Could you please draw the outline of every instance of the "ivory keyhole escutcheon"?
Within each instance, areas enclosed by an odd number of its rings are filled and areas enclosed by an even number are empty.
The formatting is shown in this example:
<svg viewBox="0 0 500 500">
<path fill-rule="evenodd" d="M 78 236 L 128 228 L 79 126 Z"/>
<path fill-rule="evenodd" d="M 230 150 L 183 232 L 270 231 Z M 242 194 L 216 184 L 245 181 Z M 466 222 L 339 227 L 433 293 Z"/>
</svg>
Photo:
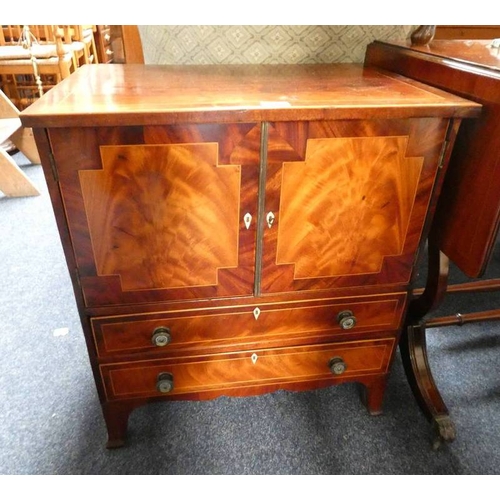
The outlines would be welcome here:
<svg viewBox="0 0 500 500">
<path fill-rule="evenodd" d="M 258 319 L 261 313 L 260 309 L 257 307 L 253 310 L 253 314 L 255 318 L 256 321 Z"/>
<path fill-rule="evenodd" d="M 266 217 L 267 224 L 270 229 L 273 225 L 275 221 L 275 216 L 273 212 L 269 212 Z"/>
<path fill-rule="evenodd" d="M 248 214 L 245 214 L 244 219 L 243 218 L 245 225 L 246 229 L 248 230 L 250 226 L 252 219 L 252 217 L 250 213 L 246 213 Z"/>
</svg>

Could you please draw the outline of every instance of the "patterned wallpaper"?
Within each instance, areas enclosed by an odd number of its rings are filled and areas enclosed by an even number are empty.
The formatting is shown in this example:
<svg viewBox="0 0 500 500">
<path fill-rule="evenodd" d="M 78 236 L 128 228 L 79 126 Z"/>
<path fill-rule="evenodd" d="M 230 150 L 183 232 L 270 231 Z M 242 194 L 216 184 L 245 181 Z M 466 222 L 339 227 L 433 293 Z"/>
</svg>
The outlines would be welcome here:
<svg viewBox="0 0 500 500">
<path fill-rule="evenodd" d="M 362 62 L 367 44 L 375 39 L 386 40 L 406 39 L 415 26 L 389 25 L 280 25 L 273 26 L 259 25 L 176 25 L 150 26 L 139 26 L 146 64 L 254 64 Z"/>
</svg>

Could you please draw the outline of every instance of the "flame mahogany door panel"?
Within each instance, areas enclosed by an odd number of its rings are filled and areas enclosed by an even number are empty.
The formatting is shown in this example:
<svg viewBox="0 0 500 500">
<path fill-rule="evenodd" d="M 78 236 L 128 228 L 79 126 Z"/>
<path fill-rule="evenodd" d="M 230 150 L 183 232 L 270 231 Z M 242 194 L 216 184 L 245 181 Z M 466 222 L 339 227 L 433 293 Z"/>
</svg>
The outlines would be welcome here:
<svg viewBox="0 0 500 500">
<path fill-rule="evenodd" d="M 266 223 L 264 234 L 261 293 L 386 284 L 408 284 L 437 173 L 436 168 L 447 131 L 448 121 L 440 118 L 402 120 L 294 122 L 269 123 L 268 141 L 266 204 Z"/>
<path fill-rule="evenodd" d="M 249 295 L 254 291 L 255 229 L 260 140 L 260 125 L 250 124 L 197 125 L 106 128 L 54 129 L 49 132 L 60 177 L 60 184 L 77 263 L 80 281 L 87 306 Z M 74 144 L 81 145 L 75 162 Z"/>
</svg>

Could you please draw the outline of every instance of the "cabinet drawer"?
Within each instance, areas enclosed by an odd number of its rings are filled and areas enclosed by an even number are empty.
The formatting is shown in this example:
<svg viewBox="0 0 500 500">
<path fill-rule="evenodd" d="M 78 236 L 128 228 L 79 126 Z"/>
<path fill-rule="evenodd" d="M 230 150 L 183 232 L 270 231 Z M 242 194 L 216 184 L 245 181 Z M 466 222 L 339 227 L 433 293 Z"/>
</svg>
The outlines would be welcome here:
<svg viewBox="0 0 500 500">
<path fill-rule="evenodd" d="M 311 383 L 322 381 L 335 383 L 366 375 L 383 374 L 387 372 L 394 345 L 396 339 L 384 339 L 380 340 L 337 343 L 312 346 L 250 351 L 220 355 L 104 365 L 100 367 L 108 399 L 126 399 L 138 397 L 170 396 L 206 393 L 201 399 L 224 394 L 232 395 L 236 389 L 242 394 L 258 387 L 269 387 L 271 391 L 283 388 L 292 388 L 293 384 Z M 344 364 L 338 374 L 334 375 L 329 367 L 332 358 Z M 171 381 L 166 385 L 158 386 L 161 379 Z M 169 390 L 162 393 L 160 387 Z"/>
<path fill-rule="evenodd" d="M 121 355 L 143 352 L 155 352 L 190 351 L 202 348 L 215 350 L 251 348 L 263 342 L 282 342 L 289 340 L 314 337 L 320 341 L 327 341 L 336 333 L 358 333 L 379 330 L 385 331 L 398 329 L 407 294 L 402 293 L 373 298 L 365 297 L 333 301 L 312 301 L 304 303 L 268 304 L 219 310 L 189 311 L 172 313 L 92 318 L 92 327 L 99 356 Z"/>
</svg>

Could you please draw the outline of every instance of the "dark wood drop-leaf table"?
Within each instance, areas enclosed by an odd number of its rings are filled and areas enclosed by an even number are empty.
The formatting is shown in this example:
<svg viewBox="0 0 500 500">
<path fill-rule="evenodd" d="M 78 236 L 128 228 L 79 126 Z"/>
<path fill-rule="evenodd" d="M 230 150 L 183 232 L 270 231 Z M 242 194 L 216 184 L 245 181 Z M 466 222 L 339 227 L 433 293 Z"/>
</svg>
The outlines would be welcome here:
<svg viewBox="0 0 500 500">
<path fill-rule="evenodd" d="M 467 322 L 496 320 L 500 319 L 500 309 L 453 316 L 425 318 L 432 311 L 437 311 L 446 293 L 486 292 L 500 290 L 500 279 L 478 280 L 463 284 L 448 285 L 448 273 L 450 259 L 468 278 L 479 278 L 484 275 L 497 239 L 500 222 L 500 40 L 435 40 L 425 45 L 417 46 L 406 43 L 375 42 L 368 47 L 365 61 L 368 66 L 396 72 L 481 104 L 483 108 L 478 119 L 464 121 L 459 131 L 429 237 L 428 282 L 423 292 L 411 303 L 404 332 L 400 344 L 407 375 L 417 400 L 428 419 L 435 425 L 438 441 L 453 441 L 456 432 L 447 408 L 436 385 L 429 366 L 425 335 L 426 328 L 463 324 Z"/>
</svg>

